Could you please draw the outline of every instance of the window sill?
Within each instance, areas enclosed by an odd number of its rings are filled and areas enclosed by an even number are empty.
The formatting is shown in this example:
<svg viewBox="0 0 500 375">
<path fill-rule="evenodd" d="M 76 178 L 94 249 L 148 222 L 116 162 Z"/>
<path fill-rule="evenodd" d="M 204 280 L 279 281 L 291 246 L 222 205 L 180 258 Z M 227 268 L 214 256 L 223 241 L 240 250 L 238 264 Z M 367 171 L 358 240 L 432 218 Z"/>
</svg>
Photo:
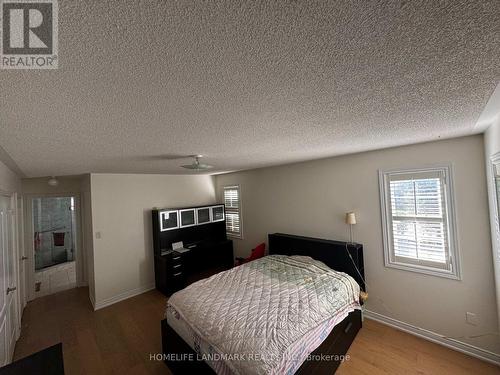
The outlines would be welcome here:
<svg viewBox="0 0 500 375">
<path fill-rule="evenodd" d="M 385 267 L 408 271 L 416 273 L 450 279 L 460 281 L 462 280 L 461 276 L 459 272 L 453 272 L 449 271 L 430 268 L 428 267 L 413 265 L 404 264 L 395 262 L 391 262 L 386 260 L 385 263 Z"/>
</svg>

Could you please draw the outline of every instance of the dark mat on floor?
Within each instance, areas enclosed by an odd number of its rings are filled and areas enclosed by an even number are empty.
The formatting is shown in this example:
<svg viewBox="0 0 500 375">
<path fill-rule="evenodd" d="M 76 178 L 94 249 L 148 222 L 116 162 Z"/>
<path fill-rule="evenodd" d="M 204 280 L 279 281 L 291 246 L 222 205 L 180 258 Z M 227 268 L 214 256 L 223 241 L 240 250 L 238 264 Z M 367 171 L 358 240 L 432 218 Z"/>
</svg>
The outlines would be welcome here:
<svg viewBox="0 0 500 375">
<path fill-rule="evenodd" d="M 0 368 L 0 375 L 28 375 L 32 374 L 43 375 L 64 375 L 63 355 L 62 348 L 62 342 L 53 346 L 16 361 L 4 367 Z"/>
</svg>

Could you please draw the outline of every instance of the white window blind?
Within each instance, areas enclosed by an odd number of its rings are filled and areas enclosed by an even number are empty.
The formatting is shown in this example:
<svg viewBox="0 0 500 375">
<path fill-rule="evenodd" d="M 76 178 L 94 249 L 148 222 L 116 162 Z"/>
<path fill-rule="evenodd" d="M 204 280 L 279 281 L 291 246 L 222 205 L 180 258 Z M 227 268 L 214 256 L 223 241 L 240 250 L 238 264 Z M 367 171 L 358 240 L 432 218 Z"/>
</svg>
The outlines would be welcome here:
<svg viewBox="0 0 500 375">
<path fill-rule="evenodd" d="M 415 270 L 425 271 L 430 273 L 447 275 L 451 277 L 458 277 L 457 259 L 455 252 L 455 246 L 451 208 L 451 187 L 449 183 L 449 168 L 437 168 L 422 170 L 389 172 L 381 174 L 381 199 L 383 203 L 384 246 L 386 265 Z"/>
<path fill-rule="evenodd" d="M 229 235 L 235 237 L 242 237 L 241 218 L 241 208 L 240 191 L 240 187 L 236 185 L 237 186 L 228 186 L 224 187 L 224 199 L 226 219 L 226 230 Z"/>
</svg>

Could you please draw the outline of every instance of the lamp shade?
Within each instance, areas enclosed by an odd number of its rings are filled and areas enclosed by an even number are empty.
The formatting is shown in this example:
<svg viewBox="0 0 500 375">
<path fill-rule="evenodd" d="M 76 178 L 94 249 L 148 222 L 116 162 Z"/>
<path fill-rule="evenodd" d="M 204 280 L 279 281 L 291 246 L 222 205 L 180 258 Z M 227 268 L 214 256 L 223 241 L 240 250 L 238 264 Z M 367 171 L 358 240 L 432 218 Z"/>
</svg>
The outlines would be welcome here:
<svg viewBox="0 0 500 375">
<path fill-rule="evenodd" d="M 346 216 L 345 220 L 346 224 L 353 225 L 357 223 L 356 221 L 356 217 L 354 212 L 349 212 L 345 214 L 347 215 Z"/>
</svg>

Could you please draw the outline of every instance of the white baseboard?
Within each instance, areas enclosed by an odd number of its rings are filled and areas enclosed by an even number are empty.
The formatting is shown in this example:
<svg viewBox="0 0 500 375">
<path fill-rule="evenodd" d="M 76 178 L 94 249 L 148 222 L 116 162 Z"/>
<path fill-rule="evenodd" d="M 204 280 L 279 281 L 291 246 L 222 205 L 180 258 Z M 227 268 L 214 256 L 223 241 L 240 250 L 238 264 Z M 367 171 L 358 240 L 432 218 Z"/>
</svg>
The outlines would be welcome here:
<svg viewBox="0 0 500 375">
<path fill-rule="evenodd" d="M 132 290 L 126 291 L 112 297 L 105 299 L 101 301 L 94 301 L 93 306 L 95 311 L 116 303 L 135 296 L 156 288 L 154 284 L 151 285 L 143 286 Z"/>
<path fill-rule="evenodd" d="M 368 318 L 397 329 L 414 335 L 449 348 L 472 356 L 496 365 L 500 365 L 500 355 L 480 348 L 470 344 L 459 341 L 455 339 L 449 338 L 434 332 L 411 325 L 375 312 L 367 310 L 363 310 L 364 317 Z"/>
</svg>

